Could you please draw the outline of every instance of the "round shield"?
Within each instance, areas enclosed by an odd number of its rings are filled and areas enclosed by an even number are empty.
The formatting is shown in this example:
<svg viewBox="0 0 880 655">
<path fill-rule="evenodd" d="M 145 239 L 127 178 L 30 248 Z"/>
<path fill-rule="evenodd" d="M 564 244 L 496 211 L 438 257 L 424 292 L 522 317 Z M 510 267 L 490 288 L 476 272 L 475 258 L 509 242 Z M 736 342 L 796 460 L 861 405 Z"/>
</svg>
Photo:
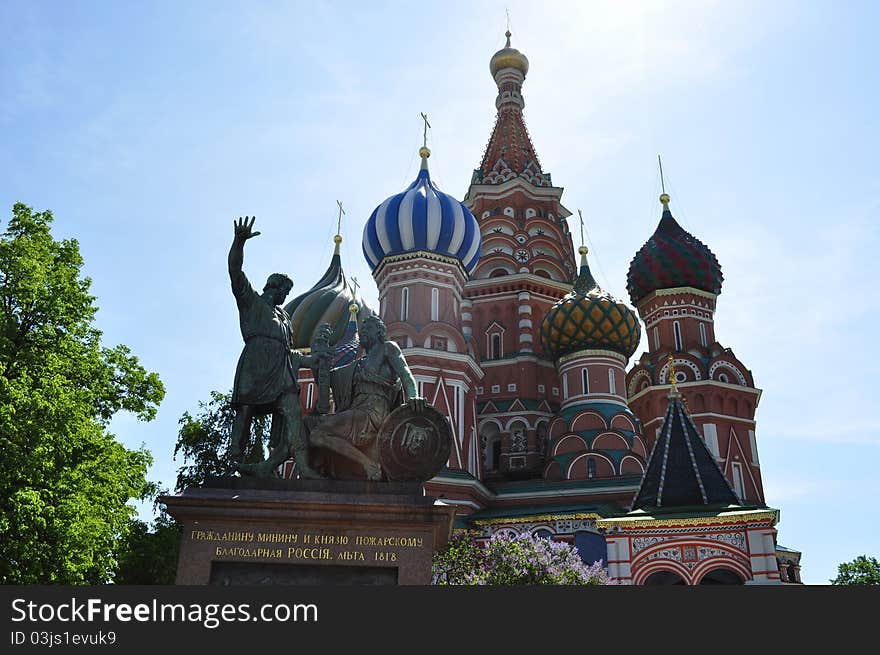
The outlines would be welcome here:
<svg viewBox="0 0 880 655">
<path fill-rule="evenodd" d="M 408 405 L 403 405 L 394 410 L 385 420 L 378 435 L 379 458 L 382 468 L 389 480 L 398 481 L 426 481 L 438 473 L 448 461 L 452 444 L 451 432 L 447 418 L 429 405 L 421 411 L 416 411 Z"/>
</svg>

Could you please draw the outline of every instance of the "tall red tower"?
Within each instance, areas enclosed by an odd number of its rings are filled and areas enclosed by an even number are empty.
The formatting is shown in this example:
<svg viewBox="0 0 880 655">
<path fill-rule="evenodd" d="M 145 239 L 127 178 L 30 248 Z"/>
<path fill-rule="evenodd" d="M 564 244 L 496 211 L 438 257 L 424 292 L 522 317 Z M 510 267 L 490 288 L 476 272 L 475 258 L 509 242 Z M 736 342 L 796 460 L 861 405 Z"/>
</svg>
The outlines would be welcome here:
<svg viewBox="0 0 880 655">
<path fill-rule="evenodd" d="M 506 46 L 492 57 L 489 68 L 498 88 L 496 121 L 480 166 L 475 170 L 464 202 L 478 219 L 483 242 L 483 254 L 464 291 L 464 327 L 486 376 L 476 390 L 484 477 L 539 477 L 545 464 L 542 449 L 553 413 L 562 400 L 561 384 L 552 361 L 544 357 L 537 330 L 545 313 L 556 301 L 570 291 L 575 272 L 572 242 L 566 219 L 571 213 L 561 204 L 562 188 L 552 186 L 551 176 L 542 169 L 524 121 L 522 87 L 529 65 L 526 56 L 511 47 L 509 31 Z"/>
<path fill-rule="evenodd" d="M 627 388 L 630 407 L 641 419 L 646 437 L 652 445 L 663 421 L 670 386 L 668 357 L 672 354 L 678 387 L 707 446 L 742 502 L 763 503 L 764 497 L 755 434 L 755 413 L 761 393 L 755 386 L 751 372 L 739 361 L 730 348 L 723 347 L 715 338 L 714 313 L 723 278 L 717 259 L 707 247 L 680 226 L 669 209 L 669 196 L 664 194 L 660 198 L 663 206 L 662 217 L 654 233 L 632 260 L 628 276 L 628 290 L 645 326 L 649 349 L 627 375 Z"/>
<path fill-rule="evenodd" d="M 478 381 L 483 377 L 474 353 L 462 330 L 463 292 L 469 276 L 479 261 L 481 241 L 476 219 L 461 202 L 439 190 L 431 180 L 428 168 L 429 148 L 423 147 L 420 151 L 422 161 L 418 177 L 406 190 L 387 199 L 375 209 L 366 224 L 363 237 L 363 249 L 379 291 L 380 315 L 388 330 L 388 336 L 401 347 L 418 385 L 418 393 L 449 418 L 454 440 L 449 465 L 478 475 L 479 464 L 475 419 L 475 403 Z"/>
</svg>

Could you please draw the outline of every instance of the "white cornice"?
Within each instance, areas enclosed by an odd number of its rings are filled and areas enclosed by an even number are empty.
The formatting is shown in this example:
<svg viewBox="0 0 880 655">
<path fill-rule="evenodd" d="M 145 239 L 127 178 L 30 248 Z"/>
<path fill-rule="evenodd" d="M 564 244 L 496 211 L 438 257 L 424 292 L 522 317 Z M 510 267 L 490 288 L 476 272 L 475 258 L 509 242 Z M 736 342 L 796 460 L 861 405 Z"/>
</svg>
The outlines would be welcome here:
<svg viewBox="0 0 880 655">
<path fill-rule="evenodd" d="M 555 370 L 555 365 L 551 362 L 539 357 L 536 355 L 518 355 L 514 357 L 501 359 L 481 361 L 480 365 L 485 369 L 489 368 L 502 367 L 513 364 L 530 363 L 534 363 Z"/>
<path fill-rule="evenodd" d="M 518 273 L 495 278 L 489 278 L 471 279 L 465 285 L 465 290 L 476 290 L 486 287 L 490 287 L 502 284 L 515 284 L 519 282 L 527 282 L 538 286 L 542 286 L 557 290 L 566 294 L 572 291 L 572 283 L 560 282 L 530 273 Z"/>
<path fill-rule="evenodd" d="M 446 351 L 441 351 L 419 347 L 414 347 L 410 348 L 403 348 L 402 351 L 406 357 L 411 355 L 424 357 L 437 360 L 444 359 L 465 364 L 470 368 L 477 377 L 478 380 L 483 378 L 484 372 L 473 358 L 469 354 L 453 353 Z"/>
<path fill-rule="evenodd" d="M 690 381 L 676 384 L 677 388 L 693 388 L 706 386 L 732 390 L 738 390 L 747 392 L 756 395 L 756 408 L 762 394 L 762 390 L 758 388 L 744 386 L 736 384 L 726 383 L 713 380 L 700 380 L 696 381 Z M 651 385 L 628 398 L 628 402 L 632 402 L 653 391 L 666 390 L 670 390 L 672 385 Z"/>
</svg>

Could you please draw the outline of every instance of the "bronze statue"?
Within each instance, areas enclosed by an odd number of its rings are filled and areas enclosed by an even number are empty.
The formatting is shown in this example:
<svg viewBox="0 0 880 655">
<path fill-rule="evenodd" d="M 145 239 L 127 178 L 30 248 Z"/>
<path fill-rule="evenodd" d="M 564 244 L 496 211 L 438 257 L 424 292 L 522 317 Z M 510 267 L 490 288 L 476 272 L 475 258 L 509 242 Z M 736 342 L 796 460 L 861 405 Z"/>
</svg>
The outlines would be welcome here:
<svg viewBox="0 0 880 655">
<path fill-rule="evenodd" d="M 309 437 L 310 447 L 329 450 L 359 465 L 367 480 L 382 480 L 383 476 L 378 450 L 377 435 L 386 418 L 404 399 L 411 412 L 418 414 L 425 411 L 426 401 L 418 396 L 415 380 L 398 345 L 388 340 L 384 323 L 374 315 L 364 320 L 360 330 L 361 345 L 365 348 L 365 355 L 349 365 L 331 370 L 331 383 L 337 412 L 321 417 Z M 299 473 L 304 477 L 318 477 L 317 472 L 303 469 Z"/>
<path fill-rule="evenodd" d="M 261 233 L 252 231 L 255 219 L 246 217 L 234 223 L 234 240 L 229 252 L 228 265 L 232 288 L 238 306 L 241 332 L 245 345 L 238 362 L 232 393 L 232 406 L 236 414 L 232 430 L 230 452 L 237 470 L 264 478 L 273 475 L 274 469 L 293 453 L 302 465 L 302 473 L 313 473 L 308 466 L 305 440 L 302 433 L 299 397 L 298 370 L 301 366 L 312 366 L 313 360 L 291 350 L 290 319 L 280 306 L 291 289 L 294 282 L 286 275 L 277 272 L 269 276 L 261 294 L 254 290 L 242 269 L 244 243 Z M 272 413 L 272 424 L 269 459 L 258 464 L 241 463 L 243 441 L 249 433 L 252 418 Z"/>
</svg>

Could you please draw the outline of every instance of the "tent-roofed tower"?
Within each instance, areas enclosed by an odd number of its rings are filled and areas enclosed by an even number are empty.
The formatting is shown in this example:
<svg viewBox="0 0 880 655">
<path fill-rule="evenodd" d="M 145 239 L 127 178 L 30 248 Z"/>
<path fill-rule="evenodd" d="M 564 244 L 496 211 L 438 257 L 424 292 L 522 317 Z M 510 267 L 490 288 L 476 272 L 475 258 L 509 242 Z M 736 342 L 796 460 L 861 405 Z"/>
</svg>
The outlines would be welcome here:
<svg viewBox="0 0 880 655">
<path fill-rule="evenodd" d="M 761 393 L 755 386 L 751 371 L 736 357 L 731 349 L 717 342 L 714 320 L 717 299 L 721 292 L 723 277 L 718 260 L 709 248 L 680 225 L 670 210 L 670 197 L 665 193 L 661 195 L 662 215 L 654 233 L 635 255 L 629 267 L 627 288 L 645 326 L 648 348 L 627 375 L 627 394 L 630 407 L 642 420 L 646 436 L 652 444 L 663 418 L 670 383 L 669 354 L 673 355 L 677 383 L 712 454 L 739 497 L 745 502 L 763 502 L 764 494 L 757 448 L 755 414 Z"/>
<path fill-rule="evenodd" d="M 666 411 L 649 459 L 646 471 L 629 513 L 597 521 L 597 526 L 605 530 L 610 577 L 624 584 L 773 584 L 781 582 L 776 559 L 776 526 L 780 513 L 760 503 L 742 501 L 736 494 L 706 446 L 674 380 L 667 394 Z M 674 377 L 675 369 L 674 355 L 667 361 Z"/>
<path fill-rule="evenodd" d="M 473 174 L 464 202 L 477 219 L 483 242 L 482 255 L 465 288 L 462 310 L 462 327 L 486 374 L 477 389 L 478 429 L 480 433 L 479 478 L 540 477 L 545 462 L 541 446 L 545 442 L 550 419 L 561 402 L 561 386 L 552 360 L 545 356 L 539 341 L 539 323 L 549 307 L 570 291 L 576 270 L 571 236 L 566 219 L 571 213 L 561 204 L 562 189 L 552 185 L 551 178 L 542 168 L 524 120 L 525 101 L 521 90 L 530 65 L 526 56 L 511 46 L 509 31 L 506 46 L 492 56 L 489 68 L 499 90 L 495 102 L 497 117 L 483 158 Z"/>
</svg>

